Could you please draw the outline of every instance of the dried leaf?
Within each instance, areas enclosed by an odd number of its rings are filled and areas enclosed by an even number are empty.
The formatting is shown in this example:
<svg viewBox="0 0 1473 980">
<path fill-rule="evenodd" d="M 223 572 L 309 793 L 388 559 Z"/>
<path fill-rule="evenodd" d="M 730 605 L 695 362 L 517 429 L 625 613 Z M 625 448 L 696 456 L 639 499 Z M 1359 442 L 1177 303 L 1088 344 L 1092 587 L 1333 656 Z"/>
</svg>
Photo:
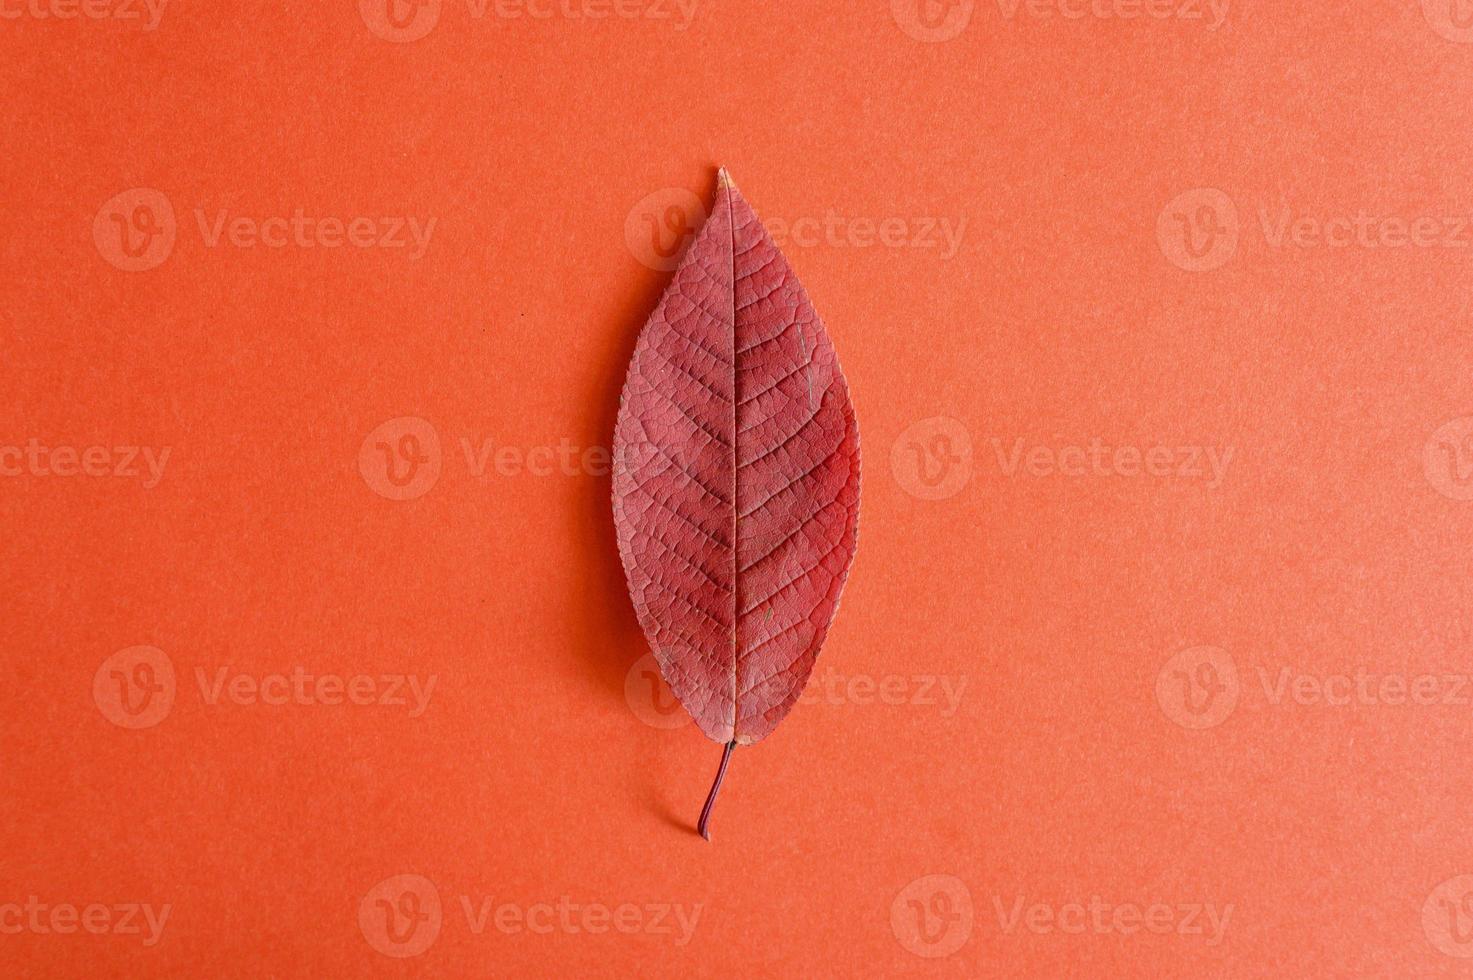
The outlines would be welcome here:
<svg viewBox="0 0 1473 980">
<path fill-rule="evenodd" d="M 723 169 L 714 206 L 638 340 L 624 389 L 614 442 L 613 502 L 619 546 L 637 616 L 671 689 L 707 736 L 726 745 L 720 770 L 723 775 L 733 746 L 758 743 L 785 717 L 804 688 L 834 615 L 855 550 L 860 480 L 857 428 L 847 386 L 831 343 L 804 289 L 752 210 Z M 719 778 L 700 822 L 703 834 Z"/>
</svg>

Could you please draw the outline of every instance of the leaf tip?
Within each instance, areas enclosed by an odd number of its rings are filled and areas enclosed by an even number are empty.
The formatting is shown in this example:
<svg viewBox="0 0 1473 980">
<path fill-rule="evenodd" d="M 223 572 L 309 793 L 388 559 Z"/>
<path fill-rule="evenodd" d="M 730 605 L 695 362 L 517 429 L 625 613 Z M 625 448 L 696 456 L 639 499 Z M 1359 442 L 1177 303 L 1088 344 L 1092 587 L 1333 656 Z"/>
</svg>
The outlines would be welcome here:
<svg viewBox="0 0 1473 980">
<path fill-rule="evenodd" d="M 723 166 L 719 168 L 718 177 L 718 181 L 719 187 L 723 189 L 730 188 L 735 188 L 735 184 L 727 168 Z"/>
</svg>

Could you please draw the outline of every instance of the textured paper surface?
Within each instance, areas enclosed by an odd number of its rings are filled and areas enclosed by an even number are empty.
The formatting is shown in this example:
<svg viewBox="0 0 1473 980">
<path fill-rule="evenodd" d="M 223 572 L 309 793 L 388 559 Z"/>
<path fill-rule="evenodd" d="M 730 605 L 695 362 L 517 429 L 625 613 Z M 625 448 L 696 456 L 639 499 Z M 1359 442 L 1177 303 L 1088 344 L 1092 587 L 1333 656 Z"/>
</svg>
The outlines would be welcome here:
<svg viewBox="0 0 1473 980">
<path fill-rule="evenodd" d="M 1469 823 L 1470 394 L 1469 295 L 1473 43 L 1442 4 L 1212 4 L 716 3 L 620 6 L 667 17 L 582 17 L 598 5 L 361 4 L 165 5 L 158 20 L 37 17 L 34 6 L 1 6 L 0 298 L 0 971 L 7 976 L 1458 976 L 1473 949 Z M 654 686 L 614 545 L 607 454 L 627 362 L 721 164 L 728 165 L 801 275 L 844 362 L 867 454 L 863 543 L 811 686 L 779 731 L 732 764 L 711 846 L 689 830 L 716 762 L 711 745 Z M 152 946 L 142 905 L 172 908 Z"/>
</svg>

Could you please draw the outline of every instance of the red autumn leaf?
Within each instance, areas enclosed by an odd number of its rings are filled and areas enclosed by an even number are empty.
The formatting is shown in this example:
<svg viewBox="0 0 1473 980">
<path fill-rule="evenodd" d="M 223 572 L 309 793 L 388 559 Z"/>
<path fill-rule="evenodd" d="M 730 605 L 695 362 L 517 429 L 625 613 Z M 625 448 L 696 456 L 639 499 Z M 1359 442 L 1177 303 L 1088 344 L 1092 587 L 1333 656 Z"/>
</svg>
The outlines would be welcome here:
<svg viewBox="0 0 1473 980">
<path fill-rule="evenodd" d="M 701 830 L 733 747 L 760 742 L 786 716 L 803 690 L 831 623 L 855 552 L 860 478 L 857 428 L 847 386 L 831 344 L 804 288 L 724 169 L 711 215 L 690 246 L 638 340 L 624 388 L 614 442 L 613 501 L 619 548 L 637 615 L 668 685 L 706 735 L 727 745 Z"/>
</svg>

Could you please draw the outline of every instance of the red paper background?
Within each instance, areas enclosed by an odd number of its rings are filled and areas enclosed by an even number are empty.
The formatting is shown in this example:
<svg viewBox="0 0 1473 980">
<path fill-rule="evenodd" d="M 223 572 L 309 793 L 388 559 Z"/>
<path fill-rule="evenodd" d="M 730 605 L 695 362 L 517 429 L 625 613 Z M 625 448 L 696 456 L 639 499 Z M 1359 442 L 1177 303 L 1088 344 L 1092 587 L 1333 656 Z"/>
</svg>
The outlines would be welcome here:
<svg viewBox="0 0 1473 980">
<path fill-rule="evenodd" d="M 1469 530 L 1473 527 L 1468 264 L 1473 260 L 1473 37 L 1446 3 L 1230 3 L 1223 19 L 1189 1 L 700 3 L 689 20 L 664 0 L 490 6 L 393 0 L 417 39 L 396 41 L 383 4 L 167 5 L 153 27 L 130 0 L 91 0 L 94 18 L 60 0 L 0 2 L 0 259 L 0 974 L 24 977 L 1460 975 L 1473 955 Z M 643 260 L 652 217 L 670 245 L 724 163 L 774 230 L 829 326 L 855 396 L 866 463 L 858 561 L 808 698 L 767 742 L 736 753 L 707 845 L 690 830 L 720 753 L 691 727 L 658 728 L 618 562 L 601 459 L 635 334 L 669 277 Z M 330 680 L 307 704 L 210 694 L 220 670 L 256 685 L 293 670 Z M 380 695 L 396 674 L 435 684 L 426 707 L 321 703 L 362 675 Z M 370 219 L 370 247 L 277 237 L 302 218 Z M 132 446 L 170 451 L 160 477 L 61 475 L 95 446 L 94 469 L 116 471 Z M 155 686 L 150 727 L 120 726 L 141 645 Z M 121 928 L 127 903 L 171 909 L 157 943 Z M 434 225 L 422 254 L 376 242 L 408 215 Z M 392 485 L 378 443 L 423 460 L 403 493 Z M 110 906 L 101 934 L 57 932 L 94 902 Z M 397 944 L 382 927 L 418 900 L 423 919 Z M 145 250 L 130 272 L 117 220 Z M 1156 472 L 1121 473 L 1158 445 Z"/>
</svg>

